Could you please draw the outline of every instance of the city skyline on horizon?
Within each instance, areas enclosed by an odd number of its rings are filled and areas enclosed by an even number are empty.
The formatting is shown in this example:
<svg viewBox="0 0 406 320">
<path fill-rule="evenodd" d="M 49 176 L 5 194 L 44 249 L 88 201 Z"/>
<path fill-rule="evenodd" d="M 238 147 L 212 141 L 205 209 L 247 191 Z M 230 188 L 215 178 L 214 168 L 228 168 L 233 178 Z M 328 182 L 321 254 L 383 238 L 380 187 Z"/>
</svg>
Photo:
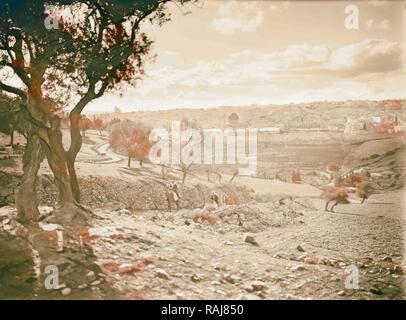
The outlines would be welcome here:
<svg viewBox="0 0 406 320">
<path fill-rule="evenodd" d="M 406 96 L 400 98 L 382 99 L 375 100 L 371 99 L 359 99 L 337 100 L 318 100 L 305 102 L 289 103 L 273 103 L 265 104 L 257 105 L 259 104 L 245 105 L 226 105 L 210 106 L 199 108 L 182 107 L 162 109 L 158 108 L 150 108 L 146 110 L 142 110 L 134 109 L 127 111 L 117 105 L 112 107 L 112 110 L 108 111 L 100 112 L 97 110 L 93 112 L 85 109 L 83 113 L 85 115 L 111 114 L 115 113 L 114 109 L 118 108 L 120 110 L 119 113 L 128 113 L 159 112 L 183 110 L 189 110 L 224 109 L 231 108 L 229 109 L 240 108 L 242 109 L 247 108 L 264 108 L 271 107 L 296 106 L 303 105 L 336 103 L 357 102 L 363 102 L 368 103 L 390 101 L 402 101 L 402 103 L 406 103 Z"/>
</svg>

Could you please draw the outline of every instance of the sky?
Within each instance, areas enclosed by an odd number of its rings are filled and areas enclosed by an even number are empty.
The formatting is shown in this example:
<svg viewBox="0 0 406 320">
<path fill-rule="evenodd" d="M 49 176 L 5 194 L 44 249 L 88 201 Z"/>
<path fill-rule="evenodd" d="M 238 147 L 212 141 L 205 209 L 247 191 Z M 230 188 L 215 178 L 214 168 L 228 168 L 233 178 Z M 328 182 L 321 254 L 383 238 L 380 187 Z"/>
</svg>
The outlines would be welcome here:
<svg viewBox="0 0 406 320">
<path fill-rule="evenodd" d="M 155 42 L 153 49 L 156 59 L 146 64 L 146 77 L 134 85 L 125 86 L 120 93 L 112 92 L 88 105 L 88 112 L 110 112 L 117 106 L 124 111 L 141 111 L 181 108 L 205 108 L 221 106 L 241 106 L 294 103 L 329 100 L 340 100 L 405 98 L 406 69 L 404 65 L 406 54 L 406 9 L 404 1 L 266 1 L 203 0 L 197 5 L 180 8 L 172 4 L 168 7 L 173 19 L 161 27 L 145 26 L 146 30 Z M 349 16 L 354 17 L 354 8 L 345 10 L 348 5 L 355 5 L 358 12 L 358 28 L 348 29 Z M 352 27 L 356 26 L 356 21 L 352 20 Z"/>
</svg>

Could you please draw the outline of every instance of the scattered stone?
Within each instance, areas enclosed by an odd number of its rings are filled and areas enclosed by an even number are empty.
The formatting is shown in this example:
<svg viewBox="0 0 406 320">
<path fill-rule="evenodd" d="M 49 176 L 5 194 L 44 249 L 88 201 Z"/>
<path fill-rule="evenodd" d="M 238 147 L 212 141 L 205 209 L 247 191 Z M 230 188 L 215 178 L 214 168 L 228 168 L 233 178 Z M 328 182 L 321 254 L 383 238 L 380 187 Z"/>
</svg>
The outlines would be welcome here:
<svg viewBox="0 0 406 320">
<path fill-rule="evenodd" d="M 308 264 L 318 264 L 318 259 L 313 258 L 309 257 L 306 257 L 303 261 Z"/>
<path fill-rule="evenodd" d="M 62 288 L 61 292 L 63 296 L 66 296 L 71 294 L 71 289 L 68 287 L 67 287 L 63 289 Z"/>
<path fill-rule="evenodd" d="M 287 269 L 293 271 L 303 271 L 306 269 L 301 265 L 293 264 L 289 264 L 291 265 L 288 265 Z"/>
<path fill-rule="evenodd" d="M 218 289 L 214 292 L 223 296 L 227 295 L 225 294 L 227 293 L 223 291 L 219 289 Z"/>
<path fill-rule="evenodd" d="M 111 272 L 115 272 L 119 271 L 119 269 L 120 265 L 116 262 L 114 261 L 110 261 L 112 262 L 107 262 L 102 264 L 103 271 L 104 270 Z"/>
<path fill-rule="evenodd" d="M 378 284 L 374 284 L 370 290 L 370 292 L 376 295 L 382 295 L 383 293 Z"/>
<path fill-rule="evenodd" d="M 403 274 L 403 269 L 402 267 L 398 265 L 394 265 L 391 269 L 390 267 L 390 273 L 393 274 L 399 274 L 399 275 Z"/>
<path fill-rule="evenodd" d="M 385 256 L 382 260 L 382 261 L 387 262 L 392 262 L 392 258 L 388 256 Z"/>
<path fill-rule="evenodd" d="M 200 282 L 203 278 L 202 276 L 197 274 L 193 274 L 191 277 L 191 280 L 194 282 Z"/>
<path fill-rule="evenodd" d="M 66 284 L 62 283 L 60 284 L 54 289 L 59 290 L 60 290 L 64 288 L 66 288 Z"/>
<path fill-rule="evenodd" d="M 95 280 L 97 281 L 94 281 L 89 285 L 93 286 L 97 286 L 101 284 L 101 281 L 99 280 Z"/>
<path fill-rule="evenodd" d="M 93 271 L 89 271 L 86 276 L 89 277 L 94 277 L 95 276 L 95 272 Z"/>
<path fill-rule="evenodd" d="M 9 206 L 5 206 L 0 208 L 0 217 L 15 217 L 17 216 L 17 212 L 16 208 Z"/>
<path fill-rule="evenodd" d="M 401 266 L 403 276 L 404 275 L 406 275 L 406 266 Z"/>
<path fill-rule="evenodd" d="M 226 274 L 228 275 L 225 275 L 224 279 L 228 282 L 232 284 L 236 284 L 235 283 L 240 281 L 242 279 L 236 275 L 232 275 Z"/>
<path fill-rule="evenodd" d="M 162 269 L 157 268 L 157 269 L 154 270 L 156 275 L 160 278 L 162 279 L 169 280 L 170 278 L 166 271 Z"/>
<path fill-rule="evenodd" d="M 241 288 L 248 292 L 253 292 L 255 291 L 252 285 L 242 285 Z"/>
<path fill-rule="evenodd" d="M 300 255 L 297 259 L 297 261 L 302 261 L 307 257 L 307 253 Z"/>
<path fill-rule="evenodd" d="M 249 243 L 256 246 L 259 246 L 259 244 L 258 244 L 253 236 L 246 236 L 245 241 L 247 243 Z"/>
<path fill-rule="evenodd" d="M 82 290 L 88 287 L 88 285 L 86 284 L 82 284 L 78 286 L 78 289 Z"/>
<path fill-rule="evenodd" d="M 143 262 L 138 262 L 136 263 L 129 263 L 123 264 L 119 266 L 118 271 L 120 273 L 132 273 L 142 271 L 146 266 L 147 265 Z"/>
<path fill-rule="evenodd" d="M 300 252 L 305 252 L 305 249 L 301 246 L 303 245 L 299 245 L 295 248 Z"/>
<path fill-rule="evenodd" d="M 117 213 L 123 215 L 131 215 L 131 211 L 130 211 L 126 209 L 120 209 L 122 210 L 118 210 Z"/>
<path fill-rule="evenodd" d="M 48 216 L 53 213 L 54 209 L 53 207 L 47 206 L 40 206 L 38 209 L 40 214 L 40 218 L 42 219 Z"/>
<path fill-rule="evenodd" d="M 261 281 L 256 281 L 252 283 L 251 282 L 251 287 L 252 287 L 254 291 L 261 291 L 266 289 L 267 288 L 265 283 Z"/>
<path fill-rule="evenodd" d="M 89 228 L 88 232 L 90 237 L 108 237 L 115 236 L 119 234 L 116 227 L 112 226 L 106 226 L 102 227 L 99 227 Z"/>
<path fill-rule="evenodd" d="M 42 230 L 47 231 L 53 231 L 60 230 L 64 230 L 64 229 L 61 225 L 57 224 L 49 224 L 41 222 L 39 222 L 39 226 Z"/>
<path fill-rule="evenodd" d="M 259 300 L 260 298 L 256 295 L 250 294 L 246 294 L 248 295 L 243 295 L 241 298 L 241 300 Z"/>
<path fill-rule="evenodd" d="M 341 291 L 340 291 L 336 294 L 339 296 L 345 296 L 345 291 L 343 290 Z"/>
</svg>

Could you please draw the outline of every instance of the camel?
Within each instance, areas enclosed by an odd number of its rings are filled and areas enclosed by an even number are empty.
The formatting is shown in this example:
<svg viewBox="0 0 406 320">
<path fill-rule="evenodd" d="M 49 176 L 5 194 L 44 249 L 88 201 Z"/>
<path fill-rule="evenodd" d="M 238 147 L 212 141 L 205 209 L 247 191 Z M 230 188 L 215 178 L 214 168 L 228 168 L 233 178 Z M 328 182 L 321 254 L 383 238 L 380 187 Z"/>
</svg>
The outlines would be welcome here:
<svg viewBox="0 0 406 320">
<path fill-rule="evenodd" d="M 335 187 L 331 186 L 326 189 L 324 193 L 326 199 L 325 210 L 325 211 L 329 211 L 334 212 L 334 207 L 338 204 L 348 204 L 349 202 L 348 198 L 349 194 L 349 192 L 347 188 L 343 187 Z M 330 210 L 328 210 L 328 206 L 332 201 L 336 202 L 331 206 Z"/>
<path fill-rule="evenodd" d="M 324 193 L 326 200 L 325 210 L 328 211 L 334 212 L 333 210 L 336 205 L 340 203 L 343 204 L 348 204 L 349 202 L 348 198 L 350 194 L 355 194 L 355 196 L 361 199 L 361 204 L 363 204 L 370 194 L 370 186 L 366 180 L 370 176 L 369 172 L 365 171 L 359 171 L 361 172 L 352 173 L 344 177 L 339 178 L 335 180 L 332 184 L 328 185 L 325 189 Z M 332 207 L 328 210 L 328 205 L 333 201 L 335 202 Z"/>
</svg>

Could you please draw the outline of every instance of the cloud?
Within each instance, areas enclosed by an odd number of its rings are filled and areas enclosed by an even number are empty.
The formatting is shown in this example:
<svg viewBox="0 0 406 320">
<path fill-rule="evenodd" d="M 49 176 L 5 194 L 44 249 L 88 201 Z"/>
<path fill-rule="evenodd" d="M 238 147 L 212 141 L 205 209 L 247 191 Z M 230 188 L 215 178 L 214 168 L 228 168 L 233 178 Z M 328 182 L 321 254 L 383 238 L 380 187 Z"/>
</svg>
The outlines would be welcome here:
<svg viewBox="0 0 406 320">
<path fill-rule="evenodd" d="M 389 30 L 391 29 L 390 25 L 390 21 L 387 19 L 381 20 L 380 22 L 376 23 L 376 21 L 372 19 L 368 19 L 366 23 L 366 28 L 369 30 L 373 29 L 380 30 Z"/>
<path fill-rule="evenodd" d="M 283 12 L 285 13 L 288 12 L 291 5 L 291 3 L 290 1 L 276 2 L 275 3 L 271 1 L 268 3 L 270 11 Z"/>
<path fill-rule="evenodd" d="M 367 5 L 377 7 L 383 6 L 383 5 L 387 4 L 388 1 L 384 0 L 372 0 L 367 2 Z"/>
<path fill-rule="evenodd" d="M 336 48 L 320 45 L 299 44 L 289 46 L 284 50 L 265 53 L 252 50 L 246 50 L 234 53 L 225 58 L 217 60 L 202 60 L 188 64 L 176 60 L 176 53 L 172 52 L 161 53 L 166 62 L 153 64 L 147 68 L 147 77 L 135 87 L 128 87 L 122 100 L 115 103 L 113 98 L 104 102 L 98 100 L 98 104 L 112 107 L 116 105 L 148 109 L 186 107 L 202 107 L 224 105 L 242 105 L 299 102 L 319 100 L 372 99 L 395 98 L 404 95 L 403 83 L 406 79 L 406 72 L 402 65 L 403 47 L 398 43 L 380 39 L 370 39 L 364 41 Z"/>
<path fill-rule="evenodd" d="M 230 1 L 220 5 L 218 9 L 218 18 L 213 19 L 212 23 L 215 29 L 221 33 L 227 35 L 231 35 L 237 32 L 252 32 L 256 30 L 262 24 L 264 16 L 264 12 L 260 4 L 256 3 L 243 2 L 239 1 Z"/>
<path fill-rule="evenodd" d="M 334 51 L 326 65 L 328 69 L 343 73 L 348 76 L 356 76 L 365 73 L 377 73 L 388 72 L 402 69 L 403 65 L 402 60 L 404 49 L 401 45 L 395 42 L 391 42 L 386 40 L 374 39 L 370 39 L 362 42 L 342 47 Z"/>
<path fill-rule="evenodd" d="M 285 50 L 268 53 L 262 53 L 252 50 L 246 50 L 232 54 L 225 59 L 214 61 L 201 60 L 190 66 L 161 65 L 159 66 L 153 65 L 147 73 L 148 77 L 142 83 L 138 90 L 140 94 L 147 95 L 156 90 L 164 90 L 176 87 L 189 88 L 239 87 L 260 85 L 264 83 L 280 83 L 285 80 L 295 81 L 304 77 L 309 78 L 313 77 L 318 78 L 322 77 L 339 78 L 357 77 L 374 73 L 382 73 L 401 70 L 403 66 L 402 62 L 403 50 L 402 46 L 395 42 L 385 40 L 371 39 L 362 42 L 340 47 L 334 50 L 324 45 L 312 45 L 302 44 L 289 46 Z"/>
</svg>

